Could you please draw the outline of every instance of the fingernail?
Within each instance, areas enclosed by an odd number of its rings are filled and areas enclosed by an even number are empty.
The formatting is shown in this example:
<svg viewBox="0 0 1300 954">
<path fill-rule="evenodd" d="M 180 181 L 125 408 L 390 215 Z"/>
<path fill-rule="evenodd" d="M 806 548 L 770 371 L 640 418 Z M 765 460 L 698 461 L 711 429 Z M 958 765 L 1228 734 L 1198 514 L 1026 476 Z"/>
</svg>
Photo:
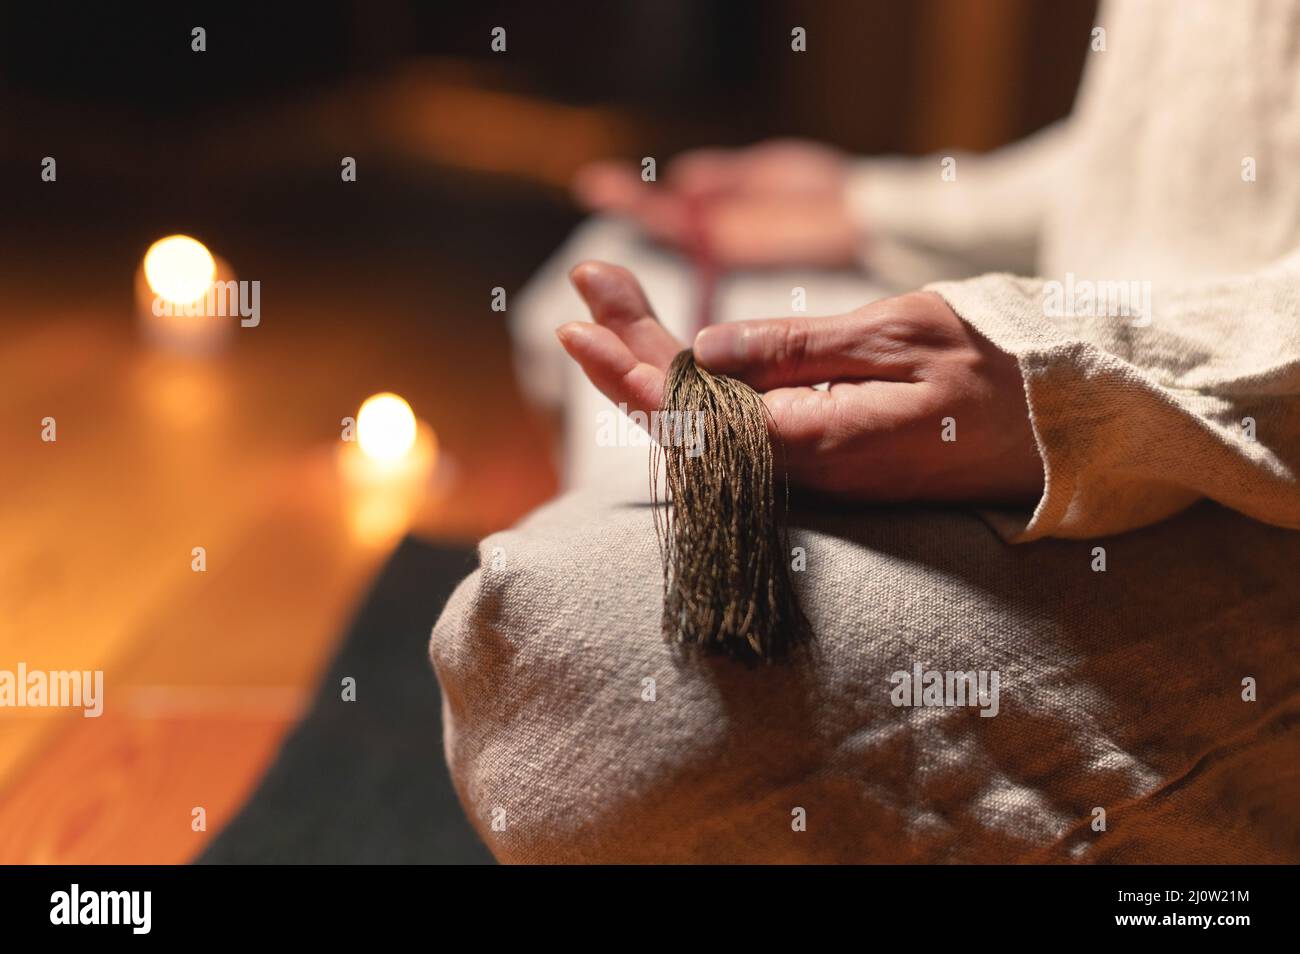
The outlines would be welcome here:
<svg viewBox="0 0 1300 954">
<path fill-rule="evenodd" d="M 577 322 L 570 322 L 556 328 L 555 333 L 561 344 L 567 348 L 575 339 L 580 333 L 581 323 Z"/>
<path fill-rule="evenodd" d="M 717 326 L 704 329 L 697 334 L 693 346 L 693 352 L 698 363 L 708 367 L 724 366 L 735 359 L 735 336 L 726 329 Z"/>
<path fill-rule="evenodd" d="M 599 277 L 602 263 L 594 260 L 586 260 L 573 267 L 569 273 L 570 280 L 581 295 L 586 295 L 589 285 Z"/>
</svg>

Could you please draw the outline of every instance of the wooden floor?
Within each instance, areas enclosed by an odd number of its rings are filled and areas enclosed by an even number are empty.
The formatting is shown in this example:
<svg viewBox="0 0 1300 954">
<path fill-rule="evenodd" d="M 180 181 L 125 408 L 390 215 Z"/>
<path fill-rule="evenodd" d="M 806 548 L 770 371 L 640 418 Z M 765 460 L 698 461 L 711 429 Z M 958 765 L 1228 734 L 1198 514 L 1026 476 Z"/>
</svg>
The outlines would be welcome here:
<svg viewBox="0 0 1300 954">
<path fill-rule="evenodd" d="M 300 712 L 355 607 L 395 541 L 391 530 L 370 533 L 338 471 L 339 420 L 375 390 L 397 389 L 438 432 L 443 447 L 435 485 L 412 518 L 417 533 L 467 541 L 507 524 L 553 492 L 545 426 L 529 415 L 510 383 L 502 327 L 452 333 L 436 320 L 391 325 L 364 317 L 376 308 L 373 290 L 335 282 L 327 299 L 305 280 L 289 284 L 258 329 L 236 330 L 225 354 L 209 360 L 177 359 L 141 342 L 121 295 L 47 295 L 48 282 L 27 282 L 30 298 L 10 300 L 0 357 L 5 403 L 0 422 L 0 668 L 105 670 L 104 716 L 84 719 L 79 710 L 0 709 L 0 863 L 168 863 L 189 861 L 241 805 Z M 389 291 L 383 301 L 389 314 L 413 307 Z M 41 441 L 41 420 L 57 420 L 57 442 Z M 207 571 L 193 572 L 191 550 L 206 547 Z M 194 831 L 195 808 L 206 813 L 206 831 Z M 310 324 L 318 314 L 332 318 L 326 330 Z"/>
</svg>

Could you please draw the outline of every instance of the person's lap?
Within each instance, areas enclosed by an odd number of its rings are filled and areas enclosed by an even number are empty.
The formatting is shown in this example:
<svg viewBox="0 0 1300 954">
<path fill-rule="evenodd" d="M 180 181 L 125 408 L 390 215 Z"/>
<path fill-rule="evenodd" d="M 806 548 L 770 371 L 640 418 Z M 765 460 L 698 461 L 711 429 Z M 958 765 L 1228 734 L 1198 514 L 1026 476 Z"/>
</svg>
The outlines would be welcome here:
<svg viewBox="0 0 1300 954">
<path fill-rule="evenodd" d="M 461 586 L 435 630 L 432 651 L 447 693 L 449 760 L 481 831 L 501 858 L 517 860 L 1012 860 L 1030 857 L 1120 860 L 1268 859 L 1295 845 L 1295 820 L 1281 815 L 1245 827 L 1246 816 L 1267 804 L 1265 762 L 1297 761 L 1296 733 L 1285 729 L 1300 677 L 1288 640 L 1296 609 L 1285 576 L 1300 555 L 1296 537 L 1206 504 L 1155 527 L 1102 541 L 1051 541 L 1010 547 L 973 513 L 906 508 L 800 513 L 791 543 L 805 549 L 806 568 L 794 576 L 817 636 L 815 651 L 797 663 L 756 668 L 685 655 L 660 639 L 661 569 L 649 509 L 581 492 L 547 506 L 517 528 L 482 542 L 482 568 Z M 997 693 L 964 705 L 895 705 L 952 701 L 899 689 L 919 669 L 923 686 L 933 673 L 998 673 Z M 1259 702 L 1242 701 L 1245 677 L 1260 680 Z M 1107 830 L 1092 830 L 1098 807 L 1107 813 Z M 504 830 L 492 830 L 493 809 L 503 810 Z M 1106 570 L 1095 569 L 1097 546 L 1105 548 Z"/>
</svg>

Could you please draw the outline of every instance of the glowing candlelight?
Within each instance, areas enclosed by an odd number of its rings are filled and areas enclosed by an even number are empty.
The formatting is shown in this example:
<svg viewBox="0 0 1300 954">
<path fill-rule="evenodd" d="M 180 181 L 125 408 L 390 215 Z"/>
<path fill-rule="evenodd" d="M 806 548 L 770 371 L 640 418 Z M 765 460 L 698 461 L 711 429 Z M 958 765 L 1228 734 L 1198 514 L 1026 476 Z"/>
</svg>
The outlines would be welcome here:
<svg viewBox="0 0 1300 954">
<path fill-rule="evenodd" d="M 215 300 L 212 293 L 217 283 L 233 283 L 234 276 L 228 264 L 214 255 L 198 240 L 186 235 L 171 235 L 158 240 L 149 247 L 136 274 L 135 289 L 137 318 L 148 337 L 162 346 L 190 352 L 208 352 L 219 346 L 229 334 L 233 319 L 209 313 L 208 303 Z"/>
<path fill-rule="evenodd" d="M 387 542 L 405 530 L 429 488 L 437 457 L 437 440 L 431 428 L 417 419 L 409 404 L 397 394 L 386 392 L 369 397 L 362 405 L 355 418 L 355 439 L 344 443 L 339 453 L 340 465 L 347 488 L 347 507 L 350 526 L 355 537 L 365 544 L 378 544 Z"/>
<path fill-rule="evenodd" d="M 372 458 L 385 461 L 394 461 L 404 456 L 416 442 L 417 432 L 416 418 L 408 403 L 398 395 L 386 392 L 372 396 L 363 403 L 357 417 L 357 441 L 364 452 Z"/>
<path fill-rule="evenodd" d="M 205 246 L 189 236 L 175 235 L 158 240 L 146 252 L 143 265 L 148 285 L 155 294 L 175 304 L 192 304 L 205 296 L 208 288 L 216 278 L 217 268 L 215 259 Z"/>
</svg>

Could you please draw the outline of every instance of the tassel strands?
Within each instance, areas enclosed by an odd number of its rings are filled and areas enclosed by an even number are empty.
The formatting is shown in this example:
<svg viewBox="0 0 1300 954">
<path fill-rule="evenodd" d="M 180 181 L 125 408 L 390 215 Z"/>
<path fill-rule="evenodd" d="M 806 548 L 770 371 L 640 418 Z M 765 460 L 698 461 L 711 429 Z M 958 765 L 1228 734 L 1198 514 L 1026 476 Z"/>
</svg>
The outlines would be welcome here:
<svg viewBox="0 0 1300 954">
<path fill-rule="evenodd" d="M 745 383 L 698 368 L 689 349 L 678 354 L 668 370 L 659 428 L 650 458 L 650 482 L 664 574 L 663 633 L 670 641 L 750 661 L 782 659 L 811 638 L 811 628 L 797 601 L 792 582 L 787 531 L 788 487 L 779 503 L 774 482 L 774 454 L 768 431 L 768 413 L 760 395 Z"/>
</svg>

